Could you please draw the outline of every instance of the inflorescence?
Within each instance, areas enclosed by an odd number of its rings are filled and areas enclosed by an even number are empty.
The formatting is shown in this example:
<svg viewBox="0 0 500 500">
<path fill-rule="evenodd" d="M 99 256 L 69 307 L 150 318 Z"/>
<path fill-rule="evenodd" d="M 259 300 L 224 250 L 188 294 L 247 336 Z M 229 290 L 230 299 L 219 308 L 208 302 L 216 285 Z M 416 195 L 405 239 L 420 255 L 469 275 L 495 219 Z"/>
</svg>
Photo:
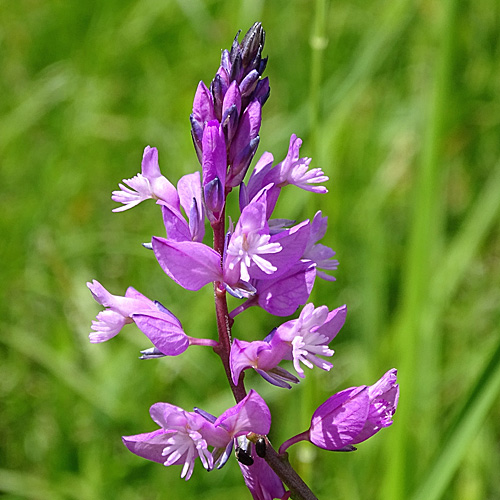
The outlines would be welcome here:
<svg viewBox="0 0 500 500">
<path fill-rule="evenodd" d="M 202 170 L 180 177 L 176 188 L 160 171 L 157 148 L 145 147 L 140 173 L 130 179 L 124 179 L 111 198 L 122 205 L 113 211 L 129 210 L 147 199 L 154 199 L 161 209 L 167 238 L 154 236 L 146 247 L 152 250 L 163 271 L 176 283 L 187 290 L 197 291 L 211 282 L 214 287 L 218 339 L 203 339 L 186 334 L 179 319 L 161 303 L 150 299 L 131 287 L 121 296 L 112 295 L 97 280 L 87 284 L 95 300 L 105 308 L 92 323 L 91 343 L 101 343 L 117 335 L 125 324 L 134 322 L 153 345 L 141 352 L 141 360 L 181 355 L 192 345 L 210 346 L 222 361 L 236 404 L 217 417 L 199 408 L 189 411 L 165 402 L 155 403 L 149 413 L 159 428 L 151 432 L 123 437 L 124 444 L 133 453 L 166 466 L 181 465 L 181 478 L 191 478 L 197 457 L 205 469 L 222 468 L 234 449 L 247 486 L 255 499 L 294 498 L 315 498 L 306 487 L 304 494 L 296 483 L 293 470 L 285 459 L 278 466 L 267 436 L 271 427 L 271 413 L 263 398 L 253 389 L 247 392 L 244 383 L 244 370 L 253 369 L 268 382 L 280 388 L 290 388 L 305 376 L 304 367 L 329 371 L 333 365 L 324 359 L 335 354 L 329 346 L 344 324 L 347 310 L 345 305 L 330 310 L 326 305 L 316 306 L 308 302 L 316 277 L 331 281 L 338 263 L 331 248 L 320 243 L 327 229 L 327 219 L 319 210 L 312 218 L 301 222 L 271 218 L 281 192 L 288 184 L 318 194 L 328 192 L 323 183 L 329 179 L 320 168 L 310 168 L 311 158 L 300 157 L 301 138 L 291 135 L 287 156 L 277 164 L 269 151 L 263 154 L 244 181 L 260 141 L 261 111 L 270 94 L 269 79 L 262 76 L 268 60 L 262 57 L 265 33 L 260 23 L 255 23 L 239 43 L 237 33 L 230 50 L 222 50 L 221 64 L 209 87 L 200 81 L 196 91 L 190 120 L 193 143 Z M 304 439 L 325 450 L 352 451 L 355 446 L 391 424 L 400 393 L 394 368 L 372 386 L 351 387 L 333 395 L 315 410 L 308 430 L 289 439 L 280 446 L 278 458 L 283 459 L 289 446 Z M 248 342 L 231 337 L 231 327 L 236 317 L 252 306 L 261 308 L 276 317 L 290 316 L 303 306 L 299 316 L 276 327 L 264 338 Z M 240 216 L 235 224 L 226 222 L 226 199 L 238 187 Z M 203 243 L 207 221 L 213 231 L 213 246 Z M 227 292 L 242 302 L 229 312 L 226 299 Z M 296 375 L 281 366 L 285 360 L 290 360 Z"/>
</svg>

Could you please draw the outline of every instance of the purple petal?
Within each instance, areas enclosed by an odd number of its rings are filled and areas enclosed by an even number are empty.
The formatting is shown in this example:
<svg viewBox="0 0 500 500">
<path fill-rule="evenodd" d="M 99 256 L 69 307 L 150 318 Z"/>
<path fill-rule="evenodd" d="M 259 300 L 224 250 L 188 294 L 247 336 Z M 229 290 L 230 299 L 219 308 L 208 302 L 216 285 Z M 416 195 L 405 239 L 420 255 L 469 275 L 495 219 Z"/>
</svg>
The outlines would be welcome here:
<svg viewBox="0 0 500 500">
<path fill-rule="evenodd" d="M 204 83 L 205 82 L 200 81 L 195 94 L 193 105 L 193 112 L 194 118 L 203 124 L 211 120 L 215 119 L 214 109 L 212 96 L 209 90 Z"/>
<path fill-rule="evenodd" d="M 222 128 L 217 120 L 208 122 L 203 133 L 203 154 L 202 158 L 203 176 L 203 187 L 215 178 L 219 178 L 222 184 L 225 184 L 227 166 L 226 161 L 226 146 Z"/>
<path fill-rule="evenodd" d="M 333 310 L 329 312 L 328 316 L 323 325 L 318 328 L 315 331 L 324 335 L 328 338 L 328 341 L 324 344 L 328 344 L 338 333 L 344 324 L 346 317 L 347 309 L 346 304 L 340 307 Z"/>
<path fill-rule="evenodd" d="M 279 243 L 282 248 L 280 252 L 266 255 L 266 258 L 277 270 L 270 275 L 265 273 L 256 266 L 252 267 L 251 275 L 253 279 L 270 279 L 274 280 L 288 271 L 292 267 L 299 262 L 307 243 L 309 235 L 309 221 L 307 220 L 289 229 L 280 232 L 271 237 L 270 243 Z"/>
<path fill-rule="evenodd" d="M 223 117 L 232 106 L 236 106 L 238 116 L 241 112 L 241 94 L 237 84 L 234 80 L 228 88 L 223 101 L 222 115 Z"/>
<path fill-rule="evenodd" d="M 299 306 L 306 303 L 312 290 L 314 283 L 316 271 L 314 265 L 306 262 L 299 262 L 286 273 L 276 280 L 259 280 L 256 285 L 258 293 L 258 305 L 270 313 L 277 316 L 287 316 L 293 314 Z"/>
<path fill-rule="evenodd" d="M 271 415 L 268 407 L 263 399 L 253 388 L 241 402 L 225 411 L 216 421 L 214 425 L 217 427 L 221 427 L 231 434 L 232 437 L 237 437 L 252 432 L 265 435 L 269 432 L 271 423 Z"/>
<path fill-rule="evenodd" d="M 354 438 L 358 435 L 365 425 L 369 409 L 369 397 L 366 386 L 347 389 L 332 396 L 315 411 L 313 415 L 309 434 L 311 442 L 317 446 L 329 450 L 336 450 L 353 443 Z"/>
<path fill-rule="evenodd" d="M 220 255 L 213 249 L 199 242 L 177 242 L 157 237 L 152 237 L 152 246 L 156 257 L 160 265 L 166 274 L 178 284 L 188 290 L 198 290 L 207 284 L 213 281 L 222 281 L 222 272 L 220 260 Z"/>
<path fill-rule="evenodd" d="M 191 241 L 191 233 L 188 225 L 181 213 L 170 206 L 162 204 L 162 210 L 163 220 L 167 235 L 169 240 L 174 241 Z"/>
<path fill-rule="evenodd" d="M 123 436 L 122 440 L 125 446 L 133 453 L 143 458 L 162 464 L 165 462 L 165 458 L 162 453 L 169 435 L 166 435 L 164 429 L 159 429 L 152 432 L 129 436 Z"/>
</svg>

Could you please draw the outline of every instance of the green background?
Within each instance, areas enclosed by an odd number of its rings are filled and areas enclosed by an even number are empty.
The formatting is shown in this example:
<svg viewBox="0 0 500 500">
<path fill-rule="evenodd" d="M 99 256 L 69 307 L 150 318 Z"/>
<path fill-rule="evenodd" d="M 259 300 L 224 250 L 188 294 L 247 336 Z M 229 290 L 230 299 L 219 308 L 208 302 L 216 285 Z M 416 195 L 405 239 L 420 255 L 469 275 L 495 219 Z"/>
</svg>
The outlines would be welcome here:
<svg viewBox="0 0 500 500">
<path fill-rule="evenodd" d="M 89 345 L 90 322 L 99 309 L 84 284 L 95 277 L 113 293 L 122 294 L 129 285 L 169 306 L 192 336 L 215 337 L 212 291 L 186 292 L 169 280 L 140 243 L 164 232 L 158 208 L 151 201 L 121 215 L 112 213 L 111 191 L 138 172 L 144 146 L 158 147 L 162 172 L 173 181 L 199 167 L 192 146 L 188 119 L 197 82 L 210 82 L 219 64 L 220 50 L 229 47 L 238 28 L 245 31 L 258 19 L 265 27 L 271 97 L 264 108 L 259 153 L 270 150 L 278 162 L 285 156 L 291 132 L 303 138 L 302 152 L 330 176 L 328 195 L 312 195 L 290 187 L 281 199 L 277 215 L 301 220 L 321 209 L 330 219 L 325 243 L 334 248 L 340 261 L 336 283 L 317 282 L 312 298 L 316 305 L 348 305 L 348 322 L 331 346 L 336 350 L 332 372 L 308 371 L 305 381 L 291 391 L 272 388 L 251 372 L 245 380 L 266 398 L 274 416 L 270 438 L 276 445 L 307 428 L 311 414 L 329 395 L 352 385 L 371 384 L 391 367 L 398 367 L 402 398 L 392 426 L 348 454 L 321 451 L 306 443 L 289 449 L 292 462 L 320 499 L 452 500 L 500 499 L 500 410 L 498 402 L 500 383 L 500 4 L 492 0 L 253 1 L 145 0 L 134 1 L 0 0 L 0 257 L 0 493 L 6 499 L 66 500 L 203 498 L 210 499 L 250 498 L 233 458 L 223 470 L 206 473 L 198 461 L 191 481 L 179 480 L 180 467 L 164 468 L 127 452 L 119 436 L 154 430 L 147 408 L 156 401 L 167 401 L 190 410 L 195 405 L 217 415 L 233 404 L 222 370 L 210 349 L 194 347 L 178 358 L 139 362 L 138 351 L 149 343 L 132 325 L 107 344 Z M 283 320 L 252 309 L 236 319 L 234 334 L 244 340 L 260 339 Z"/>
</svg>

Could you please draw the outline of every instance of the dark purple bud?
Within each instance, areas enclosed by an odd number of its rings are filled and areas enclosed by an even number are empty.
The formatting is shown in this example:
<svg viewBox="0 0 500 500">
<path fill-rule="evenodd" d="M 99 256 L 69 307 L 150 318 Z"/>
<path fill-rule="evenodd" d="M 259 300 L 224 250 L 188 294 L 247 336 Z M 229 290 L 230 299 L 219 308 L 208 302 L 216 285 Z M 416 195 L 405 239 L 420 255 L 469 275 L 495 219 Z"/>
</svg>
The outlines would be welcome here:
<svg viewBox="0 0 500 500">
<path fill-rule="evenodd" d="M 227 167 L 226 146 L 224 135 L 221 125 L 217 120 L 213 120 L 207 123 L 203 132 L 202 147 L 202 165 L 203 187 L 217 177 L 223 184 L 225 183 Z"/>
<path fill-rule="evenodd" d="M 246 147 L 241 150 L 235 158 L 233 163 L 230 168 L 229 174 L 229 178 L 225 184 L 229 187 L 237 187 L 242 181 L 257 149 L 260 139 L 259 135 L 253 139 L 250 142 Z"/>
<path fill-rule="evenodd" d="M 213 98 L 214 108 L 214 115 L 216 119 L 221 120 L 222 114 L 222 108 L 225 90 L 225 86 L 223 81 L 220 75 L 216 74 L 212 82 L 211 86 L 211 90 Z"/>
<path fill-rule="evenodd" d="M 191 127 L 191 133 L 195 150 L 197 154 L 200 165 L 202 162 L 202 147 L 203 129 L 203 125 L 197 121 L 193 114 L 190 115 Z"/>
<path fill-rule="evenodd" d="M 243 69 L 243 67 L 240 53 L 237 53 L 232 63 L 230 75 L 230 80 L 232 81 L 236 81 L 239 83 L 241 80 Z"/>
<path fill-rule="evenodd" d="M 261 106 L 259 102 L 254 100 L 248 106 L 243 113 L 240 119 L 238 129 L 232 142 L 229 151 L 229 162 L 232 168 L 239 172 L 242 163 L 246 163 L 246 157 L 249 152 L 248 148 L 251 141 L 257 137 L 259 132 L 261 121 Z M 232 184 L 232 186 L 237 186 L 239 182 L 236 184 Z M 246 152 L 242 152 L 246 149 Z"/>
<path fill-rule="evenodd" d="M 250 95 L 256 87 L 258 81 L 260 76 L 257 70 L 253 70 L 246 75 L 240 84 L 239 88 L 241 95 L 245 97 Z"/>
<path fill-rule="evenodd" d="M 207 211 L 208 216 L 211 221 L 218 220 L 218 215 L 222 210 L 225 201 L 224 196 L 224 186 L 221 182 L 219 178 L 216 177 L 204 186 L 204 194 L 205 204 Z"/>
<path fill-rule="evenodd" d="M 228 88 L 225 94 L 223 102 L 222 112 L 223 118 L 230 107 L 236 106 L 238 114 L 241 112 L 241 95 L 240 90 L 236 82 L 232 82 Z"/>
<path fill-rule="evenodd" d="M 248 66 L 250 62 L 256 58 L 256 55 L 260 53 L 264 45 L 265 41 L 265 33 L 260 22 L 256 22 L 248 31 L 245 35 L 242 41 L 241 46 L 242 60 L 244 67 Z"/>
<path fill-rule="evenodd" d="M 205 123 L 215 118 L 214 112 L 214 108 L 212 96 L 209 90 L 201 80 L 197 88 L 194 99 L 193 106 L 193 115 L 195 119 L 203 125 Z"/>
<path fill-rule="evenodd" d="M 228 50 L 224 49 L 222 52 L 221 57 L 221 68 L 225 69 L 227 74 L 229 74 L 231 66 L 230 58 L 230 54 Z"/>
<path fill-rule="evenodd" d="M 268 99 L 270 92 L 269 80 L 267 76 L 265 79 L 259 80 L 257 84 L 253 95 L 253 99 L 258 100 L 262 107 Z"/>
<path fill-rule="evenodd" d="M 239 122 L 239 114 L 236 105 L 234 105 L 225 112 L 223 116 L 222 123 L 223 128 L 227 147 L 230 147 L 231 142 L 237 130 Z"/>
<path fill-rule="evenodd" d="M 234 61 L 237 55 L 240 51 L 240 46 L 238 40 L 238 38 L 241 32 L 241 30 L 239 30 L 236 35 L 233 41 L 231 49 L 229 55 L 229 57 L 231 64 L 234 64 Z"/>
</svg>

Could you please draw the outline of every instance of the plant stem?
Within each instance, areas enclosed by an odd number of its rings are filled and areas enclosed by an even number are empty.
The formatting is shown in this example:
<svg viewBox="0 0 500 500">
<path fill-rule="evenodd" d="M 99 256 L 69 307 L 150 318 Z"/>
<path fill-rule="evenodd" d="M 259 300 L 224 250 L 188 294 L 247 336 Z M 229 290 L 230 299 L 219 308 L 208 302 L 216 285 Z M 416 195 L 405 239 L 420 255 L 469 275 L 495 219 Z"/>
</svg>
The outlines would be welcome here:
<svg viewBox="0 0 500 500">
<path fill-rule="evenodd" d="M 226 291 L 221 282 L 214 282 L 214 296 L 219 343 L 214 348 L 214 352 L 221 358 L 227 378 L 237 404 L 247 396 L 243 381 L 244 373 L 241 374 L 237 385 L 233 383 L 229 360 L 231 348 L 231 328 L 234 321 L 229 315 L 226 297 Z M 221 256 L 221 263 L 223 258 L 225 234 L 225 210 L 223 210 L 218 221 L 212 223 L 214 248 Z"/>
<path fill-rule="evenodd" d="M 294 500 L 317 500 L 317 498 L 307 485 L 292 467 L 288 460 L 288 454 L 286 453 L 279 454 L 272 446 L 267 436 L 261 436 L 251 433 L 246 436 L 249 440 L 255 443 L 260 438 L 264 438 L 266 443 L 265 454 L 264 458 L 268 464 L 288 488 L 291 493 L 290 497 Z"/>
</svg>

